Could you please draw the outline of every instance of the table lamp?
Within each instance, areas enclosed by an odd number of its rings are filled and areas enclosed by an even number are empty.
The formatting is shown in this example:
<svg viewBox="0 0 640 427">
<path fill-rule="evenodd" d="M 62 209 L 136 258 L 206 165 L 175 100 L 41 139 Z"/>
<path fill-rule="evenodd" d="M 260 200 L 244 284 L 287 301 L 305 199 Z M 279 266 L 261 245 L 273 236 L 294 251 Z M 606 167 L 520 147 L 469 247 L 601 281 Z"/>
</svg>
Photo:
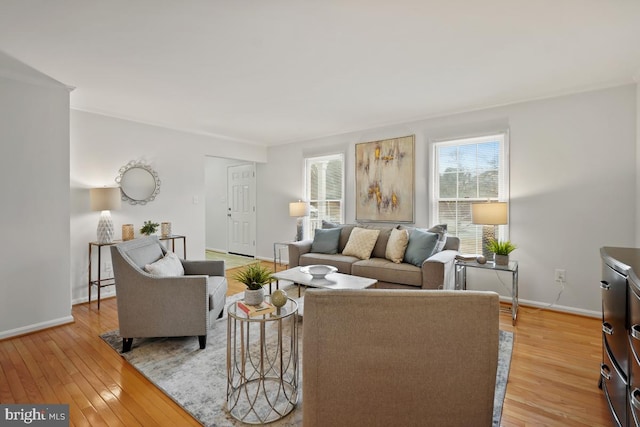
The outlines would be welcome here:
<svg viewBox="0 0 640 427">
<path fill-rule="evenodd" d="M 300 241 L 304 239 L 303 217 L 308 216 L 310 212 L 310 207 L 308 203 L 301 201 L 296 202 L 289 203 L 289 213 L 290 217 L 297 217 L 297 228 L 296 241 Z"/>
<path fill-rule="evenodd" d="M 487 248 L 488 242 L 495 238 L 495 234 L 496 226 L 507 224 L 507 202 L 484 202 L 482 203 L 471 203 L 472 224 L 483 225 L 482 242 L 483 255 L 488 259 L 491 255 Z"/>
<path fill-rule="evenodd" d="M 97 242 L 101 244 L 112 243 L 114 234 L 114 225 L 112 220 L 110 211 L 121 208 L 121 193 L 119 187 L 103 187 L 90 189 L 90 206 L 92 211 L 101 211 L 100 218 L 97 229 Z"/>
</svg>

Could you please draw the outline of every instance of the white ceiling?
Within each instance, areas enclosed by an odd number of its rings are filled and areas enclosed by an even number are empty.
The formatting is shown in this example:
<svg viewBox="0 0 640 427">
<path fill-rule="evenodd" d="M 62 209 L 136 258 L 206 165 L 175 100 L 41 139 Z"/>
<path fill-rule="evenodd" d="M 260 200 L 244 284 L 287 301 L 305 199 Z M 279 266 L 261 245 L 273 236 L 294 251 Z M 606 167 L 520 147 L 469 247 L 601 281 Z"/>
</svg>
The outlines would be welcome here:
<svg viewBox="0 0 640 427">
<path fill-rule="evenodd" d="M 69 0 L 0 0 L 0 50 L 61 82 L 76 87 L 71 96 L 71 107 L 158 125 L 265 145 L 280 144 L 508 103 L 633 82 L 640 73 L 640 0 L 450 0 L 446 1 L 376 0 L 115 0 L 103 1 Z"/>
</svg>

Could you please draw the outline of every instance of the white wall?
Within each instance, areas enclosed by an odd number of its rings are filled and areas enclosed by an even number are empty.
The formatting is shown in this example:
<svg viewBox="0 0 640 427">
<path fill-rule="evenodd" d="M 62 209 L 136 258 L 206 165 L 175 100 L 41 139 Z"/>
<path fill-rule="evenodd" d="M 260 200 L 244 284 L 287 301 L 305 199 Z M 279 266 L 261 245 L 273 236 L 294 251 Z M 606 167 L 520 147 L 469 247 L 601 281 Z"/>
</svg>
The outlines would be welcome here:
<svg viewBox="0 0 640 427">
<path fill-rule="evenodd" d="M 303 195 L 303 158 L 307 155 L 342 151 L 346 153 L 346 222 L 354 222 L 354 143 L 412 134 L 416 134 L 416 225 L 431 226 L 435 220 L 430 220 L 428 194 L 430 141 L 466 136 L 509 129 L 510 135 L 510 239 L 520 247 L 511 255 L 520 262 L 520 299 L 542 305 L 555 301 L 559 289 L 554 280 L 554 269 L 566 269 L 567 286 L 557 305 L 573 311 L 595 315 L 600 309 L 599 279 L 600 275 L 599 248 L 604 245 L 633 246 L 635 242 L 636 174 L 636 145 L 637 97 L 635 84 L 619 87 L 461 114 L 270 148 L 268 163 L 259 167 L 258 206 L 273 205 L 259 217 L 257 254 L 267 257 L 272 253 L 272 242 L 289 239 L 296 221 L 288 217 L 287 204 Z M 479 277 L 477 282 L 490 281 L 496 283 L 495 277 Z M 495 290 L 506 293 L 498 284 Z M 469 287 L 475 287 L 471 277 Z"/>
<path fill-rule="evenodd" d="M 88 296 L 88 242 L 95 240 L 99 212 L 92 212 L 89 208 L 89 188 L 106 185 L 116 185 L 115 180 L 120 168 L 132 160 L 148 162 L 159 175 L 161 182 L 160 192 L 155 200 L 145 205 L 133 205 L 123 202 L 121 210 L 112 212 L 117 239 L 121 238 L 121 224 L 133 223 L 138 237 L 140 227 L 146 219 L 157 222 L 171 221 L 173 233 L 187 236 L 187 258 L 192 259 L 204 259 L 205 243 L 205 172 L 206 156 L 219 156 L 241 159 L 247 161 L 266 161 L 266 148 L 171 130 L 79 111 L 71 110 L 71 274 L 73 303 L 86 301 Z M 105 295 L 113 294 L 113 287 L 103 289 Z M 176 243 L 176 251 L 181 255 L 180 243 Z M 96 295 L 94 287 L 92 298 Z M 105 255 L 109 249 L 103 249 Z"/>
<path fill-rule="evenodd" d="M 0 339 L 73 321 L 71 310 L 69 266 L 69 92 L 67 87 L 31 69 L 0 52 L 0 196 L 2 200 L 0 211 L 0 223 L 2 227 L 3 243 L 0 247 L 0 328 Z"/>
</svg>

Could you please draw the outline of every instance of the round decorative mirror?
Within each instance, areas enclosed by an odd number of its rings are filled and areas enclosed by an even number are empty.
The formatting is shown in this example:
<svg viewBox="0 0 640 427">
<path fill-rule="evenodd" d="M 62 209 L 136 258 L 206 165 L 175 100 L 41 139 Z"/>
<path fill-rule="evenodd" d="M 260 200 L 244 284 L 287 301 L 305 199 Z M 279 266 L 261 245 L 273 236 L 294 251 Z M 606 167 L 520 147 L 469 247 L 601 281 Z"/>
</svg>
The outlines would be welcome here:
<svg viewBox="0 0 640 427">
<path fill-rule="evenodd" d="M 119 175 L 115 180 L 120 186 L 122 200 L 126 201 L 134 205 L 139 204 L 143 205 L 148 202 L 153 201 L 160 190 L 160 181 L 157 173 L 148 165 L 141 162 L 132 161 L 119 169 Z"/>
</svg>

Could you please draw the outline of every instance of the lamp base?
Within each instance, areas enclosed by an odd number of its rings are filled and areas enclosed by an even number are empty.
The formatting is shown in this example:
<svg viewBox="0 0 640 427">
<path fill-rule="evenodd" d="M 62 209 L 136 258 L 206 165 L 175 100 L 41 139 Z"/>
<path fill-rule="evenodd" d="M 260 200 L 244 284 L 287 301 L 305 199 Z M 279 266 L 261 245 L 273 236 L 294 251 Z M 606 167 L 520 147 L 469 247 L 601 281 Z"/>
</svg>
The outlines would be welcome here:
<svg viewBox="0 0 640 427">
<path fill-rule="evenodd" d="M 296 241 L 302 241 L 304 238 L 304 229 L 303 218 L 298 216 L 297 221 L 297 228 Z"/>
<path fill-rule="evenodd" d="M 100 218 L 97 229 L 97 242 L 101 244 L 113 243 L 114 231 L 114 225 L 111 216 L 110 211 L 106 210 L 101 212 Z"/>
<path fill-rule="evenodd" d="M 482 253 L 484 257 L 488 260 L 493 259 L 493 253 L 487 249 L 487 244 L 491 241 L 495 239 L 495 225 L 484 225 L 482 232 Z"/>
</svg>

